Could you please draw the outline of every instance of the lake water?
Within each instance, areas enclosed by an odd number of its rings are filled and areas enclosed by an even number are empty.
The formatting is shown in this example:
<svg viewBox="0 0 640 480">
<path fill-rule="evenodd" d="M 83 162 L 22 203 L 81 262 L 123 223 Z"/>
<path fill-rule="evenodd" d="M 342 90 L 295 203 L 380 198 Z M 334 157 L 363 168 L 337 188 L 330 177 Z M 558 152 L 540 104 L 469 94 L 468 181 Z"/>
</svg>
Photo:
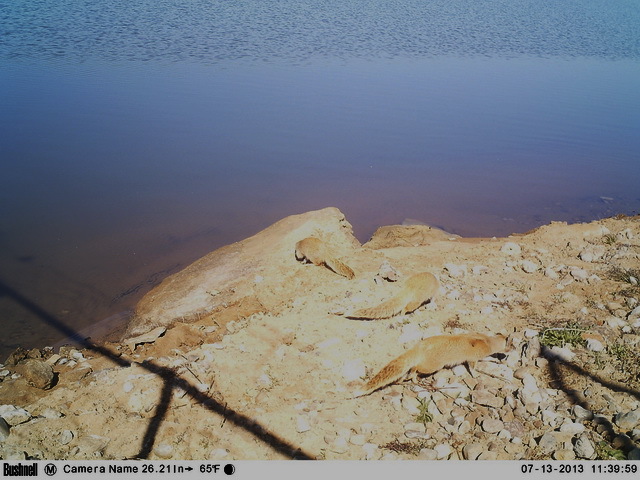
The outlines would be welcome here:
<svg viewBox="0 0 640 480">
<path fill-rule="evenodd" d="M 635 0 L 360 0 L 103 0 L 0 0 L 0 320 L 0 360 L 17 345 L 37 346 L 58 341 L 65 335 L 51 325 L 51 316 L 76 330 L 121 322 L 140 296 L 163 278 L 217 247 L 246 237 L 288 215 L 329 206 L 341 208 L 362 242 L 378 227 L 412 218 L 467 236 L 493 236 L 525 231 L 553 220 L 585 221 L 640 209 L 640 4 Z"/>
</svg>

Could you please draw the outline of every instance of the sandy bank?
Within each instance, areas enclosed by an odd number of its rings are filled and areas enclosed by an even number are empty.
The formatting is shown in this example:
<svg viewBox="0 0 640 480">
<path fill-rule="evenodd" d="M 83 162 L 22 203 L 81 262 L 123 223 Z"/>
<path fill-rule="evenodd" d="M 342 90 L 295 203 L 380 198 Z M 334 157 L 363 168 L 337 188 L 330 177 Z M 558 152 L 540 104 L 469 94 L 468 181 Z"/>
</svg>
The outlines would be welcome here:
<svg viewBox="0 0 640 480">
<path fill-rule="evenodd" d="M 3 459 L 30 458 L 64 459 L 83 458 L 263 459 L 496 458 L 604 458 L 608 455 L 637 458 L 640 417 L 640 389 L 638 377 L 640 234 L 639 217 L 612 218 L 587 224 L 552 223 L 528 233 L 507 238 L 461 238 L 427 226 L 390 226 L 379 229 L 371 240 L 361 246 L 341 212 L 330 208 L 285 218 L 252 237 L 217 250 L 165 280 L 142 299 L 122 341 L 71 349 L 33 351 L 4 362 L 0 392 L 0 412 L 6 423 L 0 450 Z M 395 384 L 356 400 L 349 397 L 354 388 L 422 337 L 470 331 L 509 335 L 511 348 L 504 355 L 479 363 L 474 376 L 462 367 L 447 369 L 413 384 Z M 437 296 L 411 313 L 373 322 L 348 319 L 346 313 L 390 298 L 412 272 L 431 271 L 441 282 Z M 295 243 L 308 235 L 322 238 L 355 273 L 353 280 L 320 265 L 305 264 L 295 258 Z M 54 374 L 53 387 L 37 388 L 26 366 L 27 355 L 48 364 Z"/>
</svg>

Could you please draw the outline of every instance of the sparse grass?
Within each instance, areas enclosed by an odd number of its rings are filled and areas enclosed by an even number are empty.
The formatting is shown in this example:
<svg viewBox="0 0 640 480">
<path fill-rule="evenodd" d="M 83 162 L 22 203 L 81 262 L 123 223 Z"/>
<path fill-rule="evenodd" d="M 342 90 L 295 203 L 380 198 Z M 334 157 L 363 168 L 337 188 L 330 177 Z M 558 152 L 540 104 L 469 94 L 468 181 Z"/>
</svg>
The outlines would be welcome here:
<svg viewBox="0 0 640 480">
<path fill-rule="evenodd" d="M 627 269 L 615 266 L 612 266 L 608 273 L 609 278 L 616 281 L 623 283 L 627 283 L 635 287 L 638 287 L 638 281 L 640 281 L 640 270 L 636 269 Z"/>
<path fill-rule="evenodd" d="M 628 345 L 617 343 L 607 346 L 607 353 L 615 359 L 615 366 L 617 371 L 621 372 L 624 376 L 623 380 L 629 387 L 636 388 L 640 383 L 640 353 L 634 348 Z"/>
<path fill-rule="evenodd" d="M 411 318 L 408 316 L 404 315 L 400 317 L 398 317 L 391 325 L 390 323 L 390 328 L 398 328 L 411 323 Z"/>
<path fill-rule="evenodd" d="M 399 453 L 406 453 L 414 455 L 418 455 L 423 448 L 428 448 L 427 442 L 423 440 L 416 442 L 402 442 L 397 438 L 392 441 L 384 445 L 381 445 L 381 448 L 387 449 Z"/>
<path fill-rule="evenodd" d="M 631 357 L 632 353 L 631 349 L 627 346 L 619 343 L 614 344 L 607 347 L 608 353 L 616 358 L 619 362 L 625 362 Z"/>
<path fill-rule="evenodd" d="M 609 234 L 605 234 L 602 238 L 603 243 L 606 245 L 613 245 L 617 243 L 617 239 L 615 235 L 610 233 Z"/>
<path fill-rule="evenodd" d="M 516 281 L 512 283 L 514 291 L 521 294 L 526 295 L 528 291 L 532 290 L 531 289 L 531 286 L 524 282 L 520 282 Z"/>
<path fill-rule="evenodd" d="M 506 309 L 511 312 L 512 310 L 513 312 L 513 306 L 510 302 L 506 301 L 501 301 L 499 302 L 492 302 L 492 305 L 498 307 Z"/>
<path fill-rule="evenodd" d="M 592 352 L 593 362 L 597 370 L 601 370 L 605 368 L 606 364 L 601 352 L 595 351 L 596 352 Z"/>
<path fill-rule="evenodd" d="M 452 330 L 458 328 L 466 328 L 469 326 L 468 325 L 460 321 L 460 319 L 458 315 L 456 315 L 456 317 L 452 319 L 449 319 L 444 325 L 444 329 L 447 330 Z"/>
<path fill-rule="evenodd" d="M 625 298 L 632 297 L 637 297 L 640 293 L 640 286 L 633 286 L 628 288 L 617 291 L 615 294 Z"/>
<path fill-rule="evenodd" d="M 585 301 L 585 304 L 587 308 L 592 309 L 598 309 L 600 308 L 600 304 L 595 300 L 591 298 L 587 298 Z"/>
<path fill-rule="evenodd" d="M 557 305 L 559 304 L 563 304 L 568 302 L 567 298 L 564 294 L 560 293 L 558 293 L 551 296 L 552 303 Z"/>
<path fill-rule="evenodd" d="M 418 397 L 419 406 L 418 407 L 419 413 L 416 417 L 416 421 L 423 423 L 425 426 L 433 420 L 433 416 L 429 413 L 428 409 L 430 401 L 423 398 Z"/>
<path fill-rule="evenodd" d="M 540 342 L 548 347 L 552 347 L 557 346 L 561 347 L 568 344 L 582 347 L 586 346 L 586 341 L 582 338 L 581 333 L 588 331 L 577 323 L 570 323 L 565 327 L 559 327 L 547 328 L 542 331 L 540 335 Z"/>
<path fill-rule="evenodd" d="M 640 269 L 627 269 L 616 266 L 612 266 L 607 273 L 608 278 L 626 285 L 626 287 L 614 293 L 623 297 L 635 297 L 640 295 L 640 285 L 638 284 L 640 281 Z"/>
</svg>

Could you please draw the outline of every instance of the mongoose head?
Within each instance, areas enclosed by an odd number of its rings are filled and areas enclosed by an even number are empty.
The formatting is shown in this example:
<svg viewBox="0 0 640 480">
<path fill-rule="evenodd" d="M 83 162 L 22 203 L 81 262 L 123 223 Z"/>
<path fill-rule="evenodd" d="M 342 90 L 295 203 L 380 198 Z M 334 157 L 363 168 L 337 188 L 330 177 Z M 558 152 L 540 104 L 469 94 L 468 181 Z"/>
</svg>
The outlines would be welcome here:
<svg viewBox="0 0 640 480">
<path fill-rule="evenodd" d="M 507 349 L 507 337 L 501 334 L 497 334 L 491 338 L 491 350 L 495 353 L 504 353 Z"/>
<path fill-rule="evenodd" d="M 510 350 L 508 346 L 509 343 L 504 335 L 499 334 L 489 337 L 489 347 L 491 350 L 491 355 L 497 354 L 503 354 Z"/>
</svg>

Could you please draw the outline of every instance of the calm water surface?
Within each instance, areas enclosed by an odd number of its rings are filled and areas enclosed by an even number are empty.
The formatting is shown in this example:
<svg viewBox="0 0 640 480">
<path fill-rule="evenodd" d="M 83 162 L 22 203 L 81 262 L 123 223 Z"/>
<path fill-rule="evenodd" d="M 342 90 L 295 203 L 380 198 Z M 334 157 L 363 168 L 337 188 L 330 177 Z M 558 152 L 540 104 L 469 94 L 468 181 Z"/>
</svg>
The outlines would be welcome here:
<svg viewBox="0 0 640 480">
<path fill-rule="evenodd" d="M 342 209 L 362 242 L 379 226 L 413 218 L 464 235 L 506 235 L 556 220 L 581 221 L 640 210 L 640 4 L 635 1 L 432 0 L 380 1 L 284 0 L 190 1 L 0 0 L 0 316 L 4 330 L 0 340 L 0 361 L 16 345 L 34 346 L 57 341 L 63 336 L 26 305 L 25 298 L 78 331 L 122 319 L 138 298 L 159 280 L 219 246 L 244 238 L 285 216 L 331 205 Z"/>
</svg>

